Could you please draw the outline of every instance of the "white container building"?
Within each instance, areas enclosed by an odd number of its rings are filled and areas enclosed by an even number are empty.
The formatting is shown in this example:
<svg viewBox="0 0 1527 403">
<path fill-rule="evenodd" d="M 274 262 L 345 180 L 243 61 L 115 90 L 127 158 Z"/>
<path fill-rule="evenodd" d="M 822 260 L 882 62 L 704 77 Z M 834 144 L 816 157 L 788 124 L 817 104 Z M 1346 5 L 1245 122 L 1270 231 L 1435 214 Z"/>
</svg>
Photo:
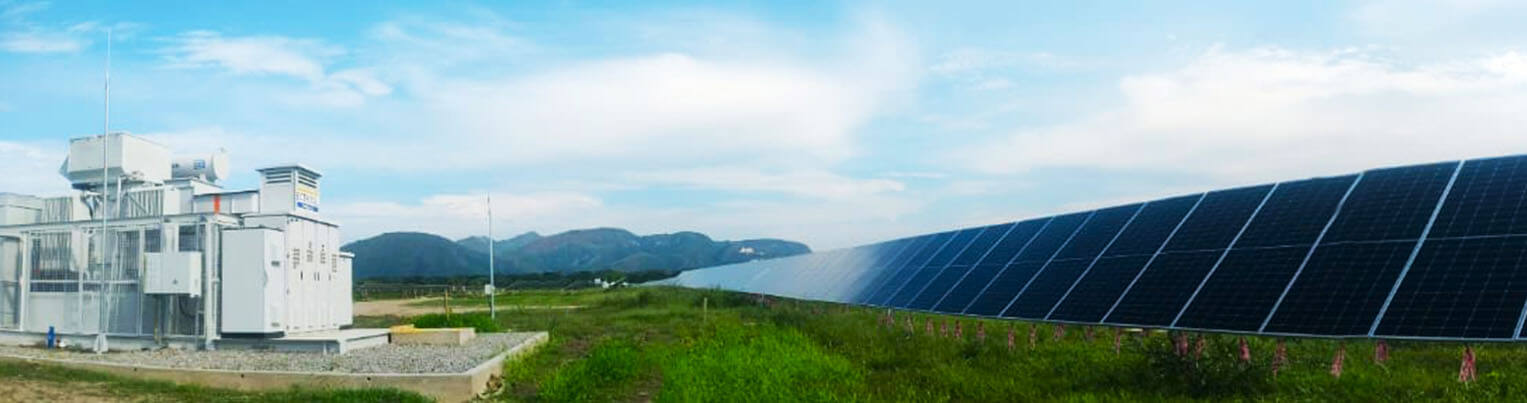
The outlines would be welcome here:
<svg viewBox="0 0 1527 403">
<path fill-rule="evenodd" d="M 0 192 L 0 344 L 37 344 L 50 330 L 75 345 L 86 344 L 104 332 L 112 348 L 213 348 L 230 340 L 274 339 L 330 332 L 351 326 L 351 255 L 340 251 L 339 226 L 320 215 L 320 172 L 298 164 L 259 169 L 263 182 L 258 190 L 226 191 L 216 181 L 228 177 L 228 159 L 223 153 L 173 159 L 168 147 L 125 133 L 73 139 L 60 173 L 71 181 L 73 195 L 44 198 Z"/>
</svg>

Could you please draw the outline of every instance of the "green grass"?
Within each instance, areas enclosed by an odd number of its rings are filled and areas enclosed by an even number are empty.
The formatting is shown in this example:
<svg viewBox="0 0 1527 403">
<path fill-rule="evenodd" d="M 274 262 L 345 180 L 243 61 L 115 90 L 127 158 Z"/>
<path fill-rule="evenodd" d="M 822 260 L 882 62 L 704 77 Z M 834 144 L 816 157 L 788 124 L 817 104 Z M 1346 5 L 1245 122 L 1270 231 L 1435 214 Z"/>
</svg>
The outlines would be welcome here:
<svg viewBox="0 0 1527 403">
<path fill-rule="evenodd" d="M 502 332 L 500 325 L 492 320 L 489 314 L 485 312 L 472 312 L 474 313 L 440 314 L 431 314 L 419 315 L 411 318 L 411 323 L 418 328 L 474 328 L 477 333 Z"/>
<path fill-rule="evenodd" d="M 601 290 L 585 289 L 583 290 L 500 290 L 495 297 L 496 304 L 501 308 L 521 306 L 584 306 L 600 303 L 614 294 L 606 293 Z M 454 295 L 450 298 L 450 303 L 453 308 L 466 307 L 487 307 L 487 297 L 480 295 L 472 295 L 468 296 Z M 439 297 L 412 303 L 411 306 L 434 307 L 439 307 L 443 305 Z"/>
<path fill-rule="evenodd" d="M 1477 345 L 1480 381 L 1463 385 L 1456 378 L 1462 345 L 1391 341 L 1392 360 L 1383 365 L 1373 362 L 1371 341 L 1348 341 L 1344 376 L 1335 379 L 1327 371 L 1338 340 L 1287 339 L 1289 362 L 1277 377 L 1268 369 L 1276 339 L 1248 337 L 1254 361 L 1245 364 L 1236 358 L 1237 336 L 1205 334 L 1206 348 L 1201 358 L 1177 357 L 1166 333 L 1125 334 L 1120 353 L 1113 352 L 1113 329 L 1096 327 L 1093 341 L 1085 341 L 1083 328 L 1069 327 L 1062 340 L 1052 340 L 1053 326 L 918 314 L 914 332 L 906 332 L 906 314 L 897 312 L 897 326 L 890 330 L 877 323 L 885 311 L 818 303 L 783 301 L 768 306 L 738 293 L 670 288 L 644 288 L 552 294 L 550 305 L 583 300 L 587 308 L 575 310 L 524 310 L 500 312 L 499 322 L 507 329 L 551 331 L 551 342 L 505 370 L 506 390 L 496 398 L 513 401 L 1190 401 L 1507 401 L 1527 396 L 1527 348 L 1506 344 Z M 961 322 L 964 339 L 926 335 L 925 324 L 927 320 Z M 988 333 L 984 342 L 975 339 L 976 323 L 983 323 Z M 1036 326 L 1037 346 L 1028 347 L 1029 326 Z M 1006 332 L 1014 330 L 1017 348 L 1006 347 Z"/>
<path fill-rule="evenodd" d="M 1244 401 L 1521 401 L 1527 394 L 1527 347 L 1510 344 L 1475 344 L 1480 380 L 1465 384 L 1456 380 L 1462 344 L 1391 341 L 1391 360 L 1381 365 L 1372 360 L 1373 341 L 1287 339 L 1289 361 L 1275 377 L 1269 367 L 1276 338 L 1248 338 L 1254 360 L 1247 364 L 1237 359 L 1237 335 L 1203 335 L 1206 347 L 1201 357 L 1179 357 L 1165 332 L 1125 333 L 1119 353 L 1114 353 L 1114 329 L 1095 327 L 1093 340 L 1086 340 L 1084 328 L 1069 326 L 1058 341 L 1051 325 L 896 312 L 894 328 L 882 326 L 883 310 L 774 299 L 767 303 L 740 293 L 672 288 L 634 288 L 630 289 L 527 293 L 513 298 L 536 299 L 547 305 L 582 305 L 580 309 L 507 309 L 499 313 L 497 326 L 514 331 L 550 331 L 551 339 L 534 353 L 505 365 L 504 388 L 491 399 L 507 401 L 877 401 L 938 402 L 946 401 L 1195 402 Z M 158 401 L 379 401 L 416 400 L 418 396 L 390 391 L 296 391 L 256 394 L 121 379 L 92 373 L 25 364 L 0 365 L 0 382 L 10 379 L 102 383 L 119 395 Z M 927 322 L 962 325 L 962 339 L 925 332 Z M 1344 343 L 1347 353 L 1344 375 L 1338 379 L 1329 374 L 1331 355 Z M 423 319 L 391 316 L 357 318 L 358 325 L 383 326 Z M 985 340 L 975 338 L 978 323 L 987 330 Z M 1007 347 L 1007 332 L 1014 332 L 1015 348 Z M 1033 348 L 1028 343 L 1031 328 L 1038 337 Z"/>
<path fill-rule="evenodd" d="M 0 361 L 0 383 L 30 381 L 59 386 L 68 390 L 89 390 L 101 395 L 142 401 L 213 402 L 426 402 L 431 400 L 415 393 L 388 389 L 352 389 L 340 390 L 296 389 L 268 392 L 248 392 L 174 384 L 169 382 L 128 378 L 97 372 L 15 361 Z M 17 395 L 8 397 L 0 396 L 0 400 L 17 399 Z"/>
</svg>

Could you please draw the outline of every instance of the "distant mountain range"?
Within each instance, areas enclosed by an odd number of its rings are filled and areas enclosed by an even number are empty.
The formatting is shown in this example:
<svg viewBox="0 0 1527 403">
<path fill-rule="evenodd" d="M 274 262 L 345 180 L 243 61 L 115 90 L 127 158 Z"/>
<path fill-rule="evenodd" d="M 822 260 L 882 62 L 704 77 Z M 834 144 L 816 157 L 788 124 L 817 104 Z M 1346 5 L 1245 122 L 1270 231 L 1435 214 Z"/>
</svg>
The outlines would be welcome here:
<svg viewBox="0 0 1527 403">
<path fill-rule="evenodd" d="M 490 242 L 486 237 L 472 237 L 454 241 L 432 234 L 409 232 L 388 233 L 345 245 L 342 250 L 355 254 L 354 273 L 356 279 L 391 277 L 441 277 L 487 275 L 488 248 L 494 248 L 496 272 L 507 274 L 609 270 L 630 271 L 661 270 L 684 270 L 768 258 L 810 253 L 809 247 L 797 242 L 772 239 L 760 239 L 736 241 L 716 241 L 701 233 L 685 232 L 639 236 L 623 229 L 597 228 L 571 231 L 548 236 L 530 232 L 507 239 Z"/>
</svg>

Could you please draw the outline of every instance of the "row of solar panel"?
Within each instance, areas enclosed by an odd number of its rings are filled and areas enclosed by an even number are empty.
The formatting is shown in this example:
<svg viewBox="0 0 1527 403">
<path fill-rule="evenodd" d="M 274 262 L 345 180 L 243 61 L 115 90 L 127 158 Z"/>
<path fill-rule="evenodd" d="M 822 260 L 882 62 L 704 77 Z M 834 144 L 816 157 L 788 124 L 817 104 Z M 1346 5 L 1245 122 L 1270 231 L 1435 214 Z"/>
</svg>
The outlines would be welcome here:
<svg viewBox="0 0 1527 403">
<path fill-rule="evenodd" d="M 1061 322 L 1288 335 L 1446 339 L 1526 339 L 1523 329 L 1527 300 L 1527 155 L 1371 170 L 1347 176 L 1317 178 L 1223 190 L 1017 222 L 924 235 L 845 249 L 685 272 L 675 281 L 687 287 L 715 288 L 862 305 L 944 313 Z"/>
</svg>

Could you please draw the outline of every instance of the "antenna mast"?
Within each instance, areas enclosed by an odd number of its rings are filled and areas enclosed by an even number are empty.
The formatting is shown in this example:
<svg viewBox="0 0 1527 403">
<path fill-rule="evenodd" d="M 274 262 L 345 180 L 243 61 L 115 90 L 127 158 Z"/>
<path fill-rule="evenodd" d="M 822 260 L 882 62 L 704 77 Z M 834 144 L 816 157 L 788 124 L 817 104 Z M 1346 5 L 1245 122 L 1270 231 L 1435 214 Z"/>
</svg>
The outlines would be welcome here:
<svg viewBox="0 0 1527 403">
<path fill-rule="evenodd" d="M 99 209 L 101 216 L 101 225 L 99 235 L 100 258 L 97 275 L 99 279 L 98 298 L 99 320 L 94 350 L 97 354 L 109 351 L 106 333 L 109 318 L 105 310 L 107 295 L 106 272 L 108 216 L 109 212 L 107 197 L 109 190 L 108 167 L 110 134 L 109 130 L 110 96 L 111 36 L 111 28 L 107 29 L 104 89 L 103 125 L 102 140 L 101 144 L 102 150 L 101 188 L 99 192 Z M 84 290 L 80 289 L 81 295 Z"/>
</svg>

